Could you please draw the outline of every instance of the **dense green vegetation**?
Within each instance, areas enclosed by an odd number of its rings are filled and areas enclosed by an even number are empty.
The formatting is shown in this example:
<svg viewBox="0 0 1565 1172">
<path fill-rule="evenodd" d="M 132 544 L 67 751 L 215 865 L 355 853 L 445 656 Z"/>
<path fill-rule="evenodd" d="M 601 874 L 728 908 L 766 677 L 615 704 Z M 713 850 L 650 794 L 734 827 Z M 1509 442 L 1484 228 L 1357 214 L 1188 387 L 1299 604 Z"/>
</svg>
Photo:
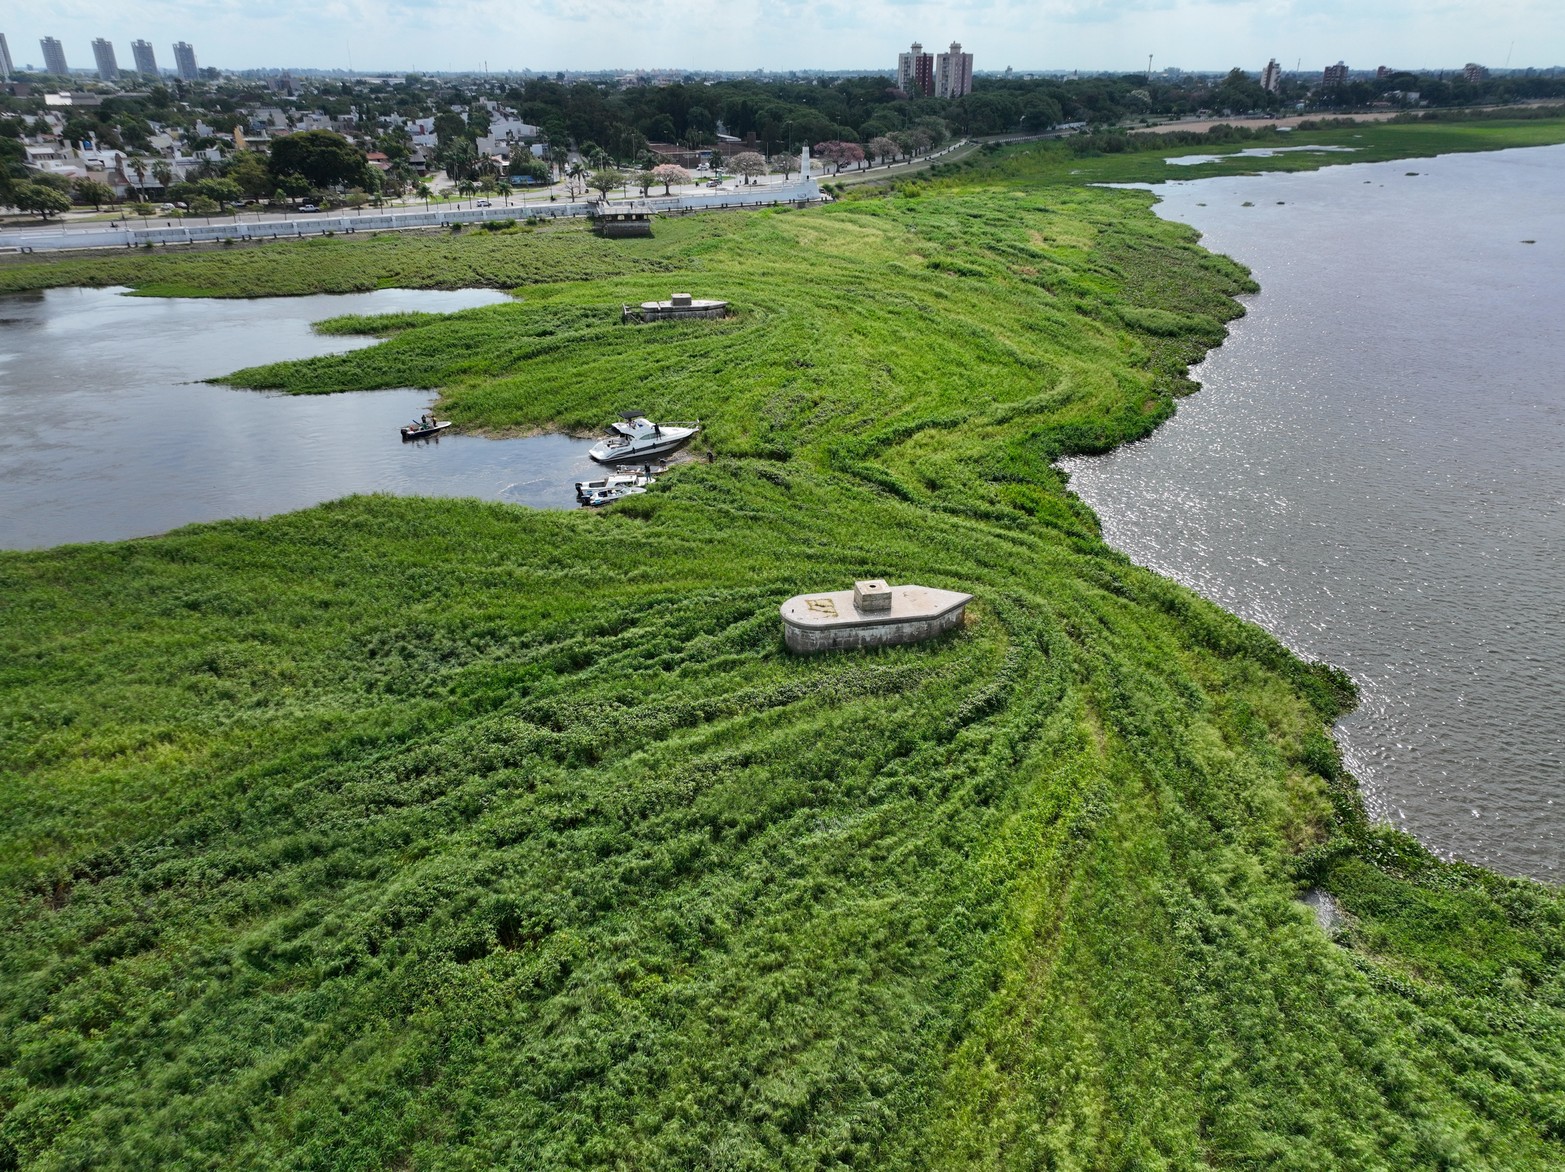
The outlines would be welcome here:
<svg viewBox="0 0 1565 1172">
<path fill-rule="evenodd" d="M 580 230 L 534 232 L 524 225 L 497 232 L 419 232 L 359 238 L 315 238 L 304 242 L 226 248 L 220 253 L 118 252 L 94 258 L 69 257 L 48 263 L 0 265 L 0 293 L 47 287 L 131 285 L 145 295 L 247 297 L 357 292 L 394 287 L 442 288 L 511 287 L 542 280 L 582 280 L 628 274 L 673 272 L 675 265 L 660 253 L 605 250 L 597 240 Z M 517 236 L 528 236 L 528 245 L 520 248 Z"/>
<path fill-rule="evenodd" d="M 682 465 L 652 492 L 598 514 L 373 497 L 138 541 L 0 556 L 0 844 L 0 1162 L 22 1167 L 1555 1168 L 1565 1161 L 1565 900 L 1544 887 L 1434 860 L 1406 837 L 1368 825 L 1328 733 L 1352 696 L 1347 680 L 1108 549 L 1049 461 L 1142 436 L 1172 411 L 1188 362 L 1219 341 L 1249 278 L 1149 212 L 1150 195 L 1051 182 L 1056 154 L 1014 151 L 900 194 L 871 194 L 822 209 L 660 221 L 655 240 L 602 241 L 570 228 L 456 239 L 391 238 L 62 264 L 69 277 L 229 293 L 263 272 L 275 292 L 445 280 L 441 265 L 520 291 L 518 302 L 455 314 L 336 320 L 328 329 L 386 335 L 365 351 L 241 372 L 236 381 L 303 392 L 430 384 L 466 428 L 594 427 L 629 400 L 655 414 L 702 417 L 714 461 Z M 775 607 L 789 595 L 874 574 L 973 592 L 968 627 L 925 646 L 799 659 L 783 652 Z M 726 322 L 621 327 L 618 305 L 677 287 L 732 298 L 740 312 Z M 1331 893 L 1347 917 L 1328 935 L 1297 898 L 1311 886 Z M 14 267 L 11 287 L 52 283 L 47 269 Z"/>
<path fill-rule="evenodd" d="M 981 168 L 986 179 L 1030 187 L 1042 184 L 1157 183 L 1170 179 L 1191 180 L 1226 175 L 1315 170 L 1321 167 L 1488 150 L 1554 145 L 1565 142 L 1565 118 L 1556 113 L 1553 118 L 1500 120 L 1377 122 L 1329 119 L 1304 124 L 1290 133 L 1267 127 L 1219 126 L 1208 132 L 1124 132 L 1082 134 L 1042 149 L 988 151 L 980 160 L 935 167 L 935 174 L 960 176 Z M 1254 148 L 1302 148 L 1312 146 L 1340 148 L 1331 152 L 1294 151 L 1269 157 L 1240 157 L 1237 152 Z M 1167 164 L 1164 158 L 1207 153 L 1219 158 L 1200 164 Z"/>
</svg>

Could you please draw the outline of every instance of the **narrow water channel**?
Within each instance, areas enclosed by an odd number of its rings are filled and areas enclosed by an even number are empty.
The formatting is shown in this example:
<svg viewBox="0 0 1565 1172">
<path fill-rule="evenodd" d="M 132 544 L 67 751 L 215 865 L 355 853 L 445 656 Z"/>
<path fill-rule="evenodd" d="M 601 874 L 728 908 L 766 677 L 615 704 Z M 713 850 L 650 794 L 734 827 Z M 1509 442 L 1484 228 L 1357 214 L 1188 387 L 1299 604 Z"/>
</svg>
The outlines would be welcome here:
<svg viewBox="0 0 1565 1172">
<path fill-rule="evenodd" d="M 361 294 L 255 300 L 171 299 L 124 296 L 122 290 L 64 289 L 0 297 L 0 492 L 0 548 L 16 549 L 151 535 L 196 521 L 272 515 L 360 492 L 481 497 L 544 507 L 574 507 L 573 481 L 591 473 L 587 442 L 558 435 L 499 441 L 447 434 L 434 441 L 402 444 L 397 428 L 431 404 L 433 392 L 409 390 L 301 397 L 229 389 L 200 382 L 247 366 L 355 349 L 375 339 L 317 336 L 310 324 L 333 316 L 417 310 L 447 312 L 507 302 L 505 294 L 487 290 L 439 291 L 385 290 Z"/>
</svg>

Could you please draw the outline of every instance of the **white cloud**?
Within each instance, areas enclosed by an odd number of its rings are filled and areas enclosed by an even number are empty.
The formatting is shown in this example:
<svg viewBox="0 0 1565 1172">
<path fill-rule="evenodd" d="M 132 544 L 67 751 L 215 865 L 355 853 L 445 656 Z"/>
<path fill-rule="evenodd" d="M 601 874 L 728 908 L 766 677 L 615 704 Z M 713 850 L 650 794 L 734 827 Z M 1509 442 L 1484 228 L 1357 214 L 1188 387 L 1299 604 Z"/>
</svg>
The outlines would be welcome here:
<svg viewBox="0 0 1565 1172">
<path fill-rule="evenodd" d="M 1449 66 L 1476 59 L 1498 66 L 1514 40 L 1513 65 L 1565 65 L 1565 7 L 1556 0 L 1234 0 L 955 0 L 937 5 L 926 0 L 734 0 L 591 0 L 543 0 L 523 8 L 502 0 L 279 0 L 263 5 L 243 0 L 147 0 L 132 6 L 106 0 L 53 0 L 25 11 L 29 23 L 6 28 L 16 61 L 36 61 L 38 36 L 59 36 L 73 65 L 91 67 L 91 39 L 106 35 L 127 62 L 132 38 L 148 38 L 170 65 L 172 41 L 190 40 L 202 63 L 235 68 L 268 66 L 347 67 L 399 70 L 477 69 L 486 61 L 492 71 L 652 67 L 733 68 L 892 68 L 896 53 L 916 39 L 935 47 L 957 39 L 975 54 L 977 68 L 1136 69 L 1153 53 L 1157 64 L 1195 69 L 1258 68 L 1271 56 L 1313 68 L 1340 59 L 1362 65 Z"/>
</svg>

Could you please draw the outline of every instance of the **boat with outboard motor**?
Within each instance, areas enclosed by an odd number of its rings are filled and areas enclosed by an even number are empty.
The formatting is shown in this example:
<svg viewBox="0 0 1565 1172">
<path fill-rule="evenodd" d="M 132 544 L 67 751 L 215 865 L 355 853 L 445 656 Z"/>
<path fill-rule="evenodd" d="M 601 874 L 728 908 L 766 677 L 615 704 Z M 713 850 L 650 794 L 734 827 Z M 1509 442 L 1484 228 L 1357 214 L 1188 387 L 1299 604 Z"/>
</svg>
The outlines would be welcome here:
<svg viewBox="0 0 1565 1172">
<path fill-rule="evenodd" d="M 648 420 L 640 411 L 623 411 L 620 420 L 610 426 L 608 437 L 589 450 L 588 456 L 598 463 L 609 464 L 637 463 L 672 453 L 687 443 L 701 430 L 699 422 L 658 424 Z"/>
<path fill-rule="evenodd" d="M 587 507 L 596 507 L 616 502 L 628 496 L 643 494 L 648 491 L 645 486 L 629 485 L 620 485 L 596 490 L 580 496 L 580 503 Z"/>
<path fill-rule="evenodd" d="M 453 426 L 452 421 L 437 421 L 432 414 L 426 412 L 420 419 L 410 424 L 401 426 L 400 431 L 403 441 L 425 438 Z"/>
<path fill-rule="evenodd" d="M 577 498 L 584 501 L 588 496 L 608 490 L 627 487 L 644 487 L 655 483 L 655 478 L 647 473 L 639 472 L 633 473 L 608 475 L 594 479 L 576 482 L 575 487 Z"/>
</svg>

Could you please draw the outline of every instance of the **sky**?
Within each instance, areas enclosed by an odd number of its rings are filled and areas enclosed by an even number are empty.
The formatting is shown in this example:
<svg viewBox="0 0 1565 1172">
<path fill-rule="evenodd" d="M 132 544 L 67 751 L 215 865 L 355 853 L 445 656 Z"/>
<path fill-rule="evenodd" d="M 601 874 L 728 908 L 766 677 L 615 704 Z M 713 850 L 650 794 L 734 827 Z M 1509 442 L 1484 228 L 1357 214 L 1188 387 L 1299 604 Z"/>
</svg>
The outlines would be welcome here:
<svg viewBox="0 0 1565 1172">
<path fill-rule="evenodd" d="M 748 70 L 891 68 L 915 38 L 934 53 L 959 40 L 979 71 L 1005 68 L 1137 71 L 1175 66 L 1188 70 L 1260 69 L 1274 56 L 1287 69 L 1314 71 L 1342 59 L 1352 68 L 1460 66 L 1470 60 L 1494 67 L 1565 66 L 1565 2 L 1554 0 L 954 0 L 938 4 L 910 0 L 529 0 L 242 0 L 50 0 L 7 6 L 0 25 L 16 65 L 41 64 L 40 36 L 57 36 L 72 68 L 92 68 L 91 41 L 100 36 L 113 41 L 121 68 L 132 64 L 131 41 L 152 41 L 160 68 L 173 67 L 172 42 L 190 41 L 202 66 L 236 69 L 269 67 L 350 68 L 359 72 L 561 70 L 664 68 Z"/>
</svg>

